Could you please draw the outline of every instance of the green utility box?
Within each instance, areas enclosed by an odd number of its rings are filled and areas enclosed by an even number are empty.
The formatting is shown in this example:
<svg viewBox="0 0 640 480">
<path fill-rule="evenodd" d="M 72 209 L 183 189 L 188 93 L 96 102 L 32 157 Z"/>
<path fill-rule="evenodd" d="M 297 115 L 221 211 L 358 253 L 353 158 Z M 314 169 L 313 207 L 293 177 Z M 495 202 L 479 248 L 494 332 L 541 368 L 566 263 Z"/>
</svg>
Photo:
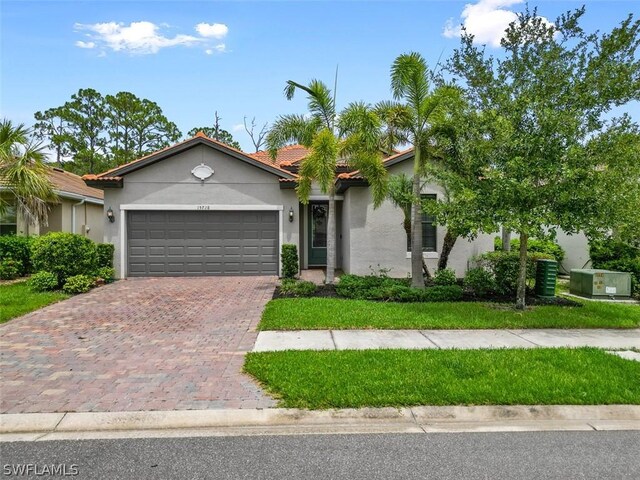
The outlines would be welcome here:
<svg viewBox="0 0 640 480">
<path fill-rule="evenodd" d="M 536 296 L 545 298 L 555 297 L 556 282 L 558 270 L 558 264 L 556 260 L 543 259 L 537 260 L 536 269 L 536 273 L 535 290 Z"/>
<path fill-rule="evenodd" d="M 570 293 L 586 297 L 603 298 L 611 297 L 622 298 L 631 296 L 631 274 L 626 272 L 618 272 L 606 270 L 590 269 L 572 269 L 570 273 Z"/>
</svg>

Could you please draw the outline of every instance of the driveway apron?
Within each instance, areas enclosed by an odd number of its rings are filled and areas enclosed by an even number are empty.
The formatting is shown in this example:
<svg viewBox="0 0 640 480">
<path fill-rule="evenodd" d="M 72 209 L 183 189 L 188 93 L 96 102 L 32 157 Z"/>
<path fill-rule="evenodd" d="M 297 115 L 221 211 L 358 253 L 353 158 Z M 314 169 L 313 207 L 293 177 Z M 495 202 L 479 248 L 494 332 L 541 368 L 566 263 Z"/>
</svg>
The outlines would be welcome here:
<svg viewBox="0 0 640 480">
<path fill-rule="evenodd" d="M 276 281 L 275 277 L 202 277 L 198 278 L 151 278 L 122 280 L 31 313 L 0 326 L 0 413 L 172 410 L 270 407 L 275 404 L 250 378 L 241 372 L 245 353 L 251 350 L 257 337 L 255 329 L 265 304 L 271 298 Z"/>
</svg>

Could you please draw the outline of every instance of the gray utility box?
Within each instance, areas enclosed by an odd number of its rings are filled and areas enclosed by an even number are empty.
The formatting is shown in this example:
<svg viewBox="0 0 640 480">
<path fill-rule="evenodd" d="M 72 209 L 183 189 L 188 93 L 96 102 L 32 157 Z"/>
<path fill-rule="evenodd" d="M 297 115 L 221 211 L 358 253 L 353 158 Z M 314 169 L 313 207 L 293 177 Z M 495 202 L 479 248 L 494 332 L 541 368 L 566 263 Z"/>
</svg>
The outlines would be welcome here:
<svg viewBox="0 0 640 480">
<path fill-rule="evenodd" d="M 570 293 L 586 297 L 631 297 L 631 273 L 592 269 L 572 269 L 570 272 Z"/>
</svg>

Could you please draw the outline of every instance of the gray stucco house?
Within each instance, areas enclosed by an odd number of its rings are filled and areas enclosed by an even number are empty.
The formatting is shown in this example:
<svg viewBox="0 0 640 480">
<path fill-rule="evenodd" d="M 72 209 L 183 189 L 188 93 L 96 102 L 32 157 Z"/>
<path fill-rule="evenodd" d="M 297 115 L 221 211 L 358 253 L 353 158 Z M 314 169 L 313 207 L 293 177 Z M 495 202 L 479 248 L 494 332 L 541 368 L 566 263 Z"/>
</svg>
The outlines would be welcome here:
<svg viewBox="0 0 640 480">
<path fill-rule="evenodd" d="M 308 153 L 303 147 L 296 145 L 283 148 L 274 163 L 264 152 L 246 154 L 198 133 L 196 137 L 98 175 L 87 175 L 83 178 L 89 186 L 104 189 L 104 241 L 115 244 L 115 267 L 118 278 L 133 276 L 251 275 L 278 275 L 280 271 L 280 245 L 290 242 L 298 246 L 301 269 L 320 267 L 326 264 L 326 234 L 327 196 L 318 191 L 313 191 L 308 205 L 300 204 L 295 191 L 299 162 Z M 389 269 L 392 276 L 405 277 L 410 273 L 410 256 L 400 210 L 387 201 L 375 210 L 367 182 L 345 166 L 339 166 L 337 218 L 337 266 L 347 273 L 366 274 L 379 267 Z M 493 235 L 481 235 L 473 241 L 459 240 L 451 254 L 449 264 L 462 277 L 473 256 L 493 249 Z M 423 222 L 425 250 L 423 254 L 431 268 L 436 266 L 445 231 L 425 216 Z M 405 151 L 383 160 L 390 174 L 411 173 L 413 152 Z M 444 192 L 436 185 L 426 185 L 422 193 L 436 198 Z"/>
</svg>

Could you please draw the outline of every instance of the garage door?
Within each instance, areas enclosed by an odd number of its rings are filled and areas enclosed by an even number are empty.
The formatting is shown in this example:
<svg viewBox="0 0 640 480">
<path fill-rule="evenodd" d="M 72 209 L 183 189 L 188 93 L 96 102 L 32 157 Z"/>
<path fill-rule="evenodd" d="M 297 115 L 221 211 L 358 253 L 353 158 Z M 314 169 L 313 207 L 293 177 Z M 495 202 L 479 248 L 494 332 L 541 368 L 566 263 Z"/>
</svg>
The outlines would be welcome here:
<svg viewBox="0 0 640 480">
<path fill-rule="evenodd" d="M 278 275 L 278 211 L 128 211 L 127 216 L 127 232 L 128 276 L 196 276 L 219 275 Z"/>
</svg>

